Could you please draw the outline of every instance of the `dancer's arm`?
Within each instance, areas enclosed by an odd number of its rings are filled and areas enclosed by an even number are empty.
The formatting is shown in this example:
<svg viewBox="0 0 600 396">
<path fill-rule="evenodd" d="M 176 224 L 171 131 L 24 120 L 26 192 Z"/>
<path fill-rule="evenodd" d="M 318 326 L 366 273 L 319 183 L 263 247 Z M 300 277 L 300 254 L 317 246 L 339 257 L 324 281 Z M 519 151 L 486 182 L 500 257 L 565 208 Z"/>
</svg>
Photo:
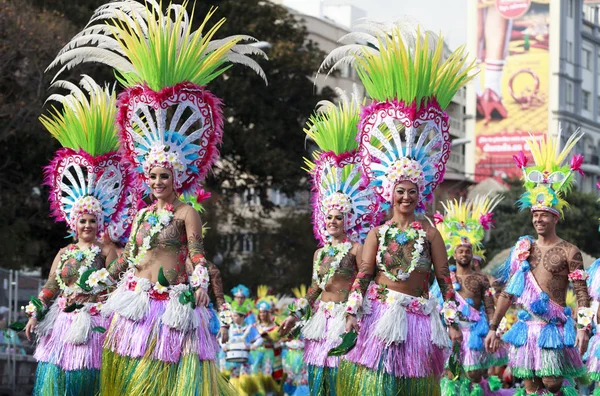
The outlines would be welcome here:
<svg viewBox="0 0 600 396">
<path fill-rule="evenodd" d="M 311 284 L 306 294 L 305 298 L 308 302 L 311 307 L 313 307 L 315 302 L 322 293 L 322 291 L 317 281 L 313 276 Z M 322 249 L 322 248 L 316 250 L 313 256 L 313 263 L 315 263 Z M 317 271 L 320 272 L 321 268 L 322 262 L 321 262 Z"/>
<path fill-rule="evenodd" d="M 496 351 L 499 345 L 499 340 L 496 331 L 502 319 L 512 304 L 512 300 L 513 296 L 505 291 L 502 291 L 498 299 L 494 313 L 493 318 L 490 322 L 488 334 L 485 340 L 485 347 L 488 353 L 492 353 Z"/>
<path fill-rule="evenodd" d="M 455 299 L 455 294 L 450 274 L 446 249 L 442 236 L 436 228 L 430 227 L 427 231 L 427 235 L 431 245 L 431 255 L 435 274 L 444 301 L 443 308 L 443 312 L 455 311 L 455 315 L 448 316 L 444 315 L 444 321 L 448 326 L 450 339 L 454 343 L 462 341 L 462 333 L 456 321 L 457 310 L 458 304 Z"/>
<path fill-rule="evenodd" d="M 579 350 L 582 356 L 587 350 L 589 339 L 589 335 L 594 319 L 594 315 L 593 311 L 590 307 L 590 300 L 586 280 L 586 274 L 584 268 L 582 255 L 580 251 L 577 247 L 573 247 L 570 252 L 569 265 L 569 279 L 572 281 L 577 301 L 578 309 L 576 317 L 577 319 L 577 332 L 575 345 Z"/>
<path fill-rule="evenodd" d="M 62 248 L 57 254 L 52 264 L 47 282 L 46 282 L 38 295 L 38 298 L 46 308 L 49 307 L 50 303 L 60 291 L 59 285 L 56 279 L 56 273 L 62 254 L 65 252 L 66 248 Z M 28 308 L 27 313 L 29 318 L 25 328 L 25 334 L 28 340 L 31 340 L 31 334 L 37 323 L 39 312 L 36 310 L 30 312 Z M 27 307 L 33 307 L 32 302 Z"/>
<path fill-rule="evenodd" d="M 488 322 L 491 323 L 494 313 L 494 303 L 493 290 L 490 285 L 488 278 L 484 274 L 483 280 L 481 284 L 482 289 L 483 301 L 484 306 Z"/>
</svg>

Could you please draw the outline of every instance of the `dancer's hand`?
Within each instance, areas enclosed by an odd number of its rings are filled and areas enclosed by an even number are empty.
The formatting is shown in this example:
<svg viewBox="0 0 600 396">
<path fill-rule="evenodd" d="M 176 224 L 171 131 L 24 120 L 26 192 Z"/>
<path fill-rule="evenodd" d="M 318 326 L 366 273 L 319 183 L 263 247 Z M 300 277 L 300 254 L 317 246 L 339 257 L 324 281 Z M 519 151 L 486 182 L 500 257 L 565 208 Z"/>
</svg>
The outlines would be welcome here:
<svg viewBox="0 0 600 396">
<path fill-rule="evenodd" d="M 357 333 L 359 332 L 359 327 L 357 321 L 357 319 L 355 315 L 346 315 L 346 321 L 345 332 L 349 332 L 353 330 Z"/>
<path fill-rule="evenodd" d="M 588 331 L 581 329 L 577 331 L 577 332 L 575 344 L 574 346 L 578 349 L 581 355 L 583 356 L 587 350 L 589 341 L 589 335 Z"/>
<path fill-rule="evenodd" d="M 485 348 L 488 353 L 495 353 L 499 346 L 499 339 L 497 335 L 495 330 L 489 330 L 484 342 L 484 344 Z"/>
<path fill-rule="evenodd" d="M 449 329 L 449 334 L 452 344 L 457 343 L 462 343 L 463 336 L 462 331 L 458 328 L 457 328 L 450 326 Z"/>
<path fill-rule="evenodd" d="M 207 293 L 204 289 L 200 288 L 197 289 L 195 293 L 196 302 L 196 306 L 200 306 L 205 307 L 207 306 L 209 302 L 209 298 Z"/>
<path fill-rule="evenodd" d="M 34 330 L 36 325 L 37 325 L 37 318 L 31 317 L 30 317 L 25 327 L 25 334 L 28 340 L 31 341 L 31 335 Z"/>
<path fill-rule="evenodd" d="M 296 316 L 290 315 L 284 320 L 279 329 L 279 333 L 282 335 L 286 335 L 287 334 L 295 327 L 297 320 Z"/>
<path fill-rule="evenodd" d="M 226 344 L 229 340 L 229 328 L 227 327 L 222 326 L 220 329 L 218 335 L 217 333 L 217 337 L 221 339 L 221 343 L 224 344 Z"/>
</svg>

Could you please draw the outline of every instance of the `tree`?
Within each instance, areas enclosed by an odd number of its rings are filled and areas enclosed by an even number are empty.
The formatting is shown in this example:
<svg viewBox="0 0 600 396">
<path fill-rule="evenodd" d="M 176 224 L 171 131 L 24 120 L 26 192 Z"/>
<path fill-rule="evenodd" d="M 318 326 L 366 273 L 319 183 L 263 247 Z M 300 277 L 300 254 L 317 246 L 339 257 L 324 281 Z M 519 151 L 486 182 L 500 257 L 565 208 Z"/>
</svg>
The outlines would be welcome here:
<svg viewBox="0 0 600 396">
<path fill-rule="evenodd" d="M 57 12 L 37 9 L 27 2 L 0 0 L 0 100 L 0 204 L 0 247 L 1 266 L 10 268 L 33 267 L 50 264 L 59 247 L 65 243 L 66 227 L 54 225 L 50 218 L 46 192 L 42 185 L 42 167 L 48 163 L 58 144 L 37 120 L 46 97 L 50 79 L 43 71 L 67 40 L 76 33 L 76 28 Z"/>
<path fill-rule="evenodd" d="M 576 245 L 583 251 L 595 257 L 600 256 L 600 247 L 597 242 L 598 238 L 598 214 L 600 206 L 592 194 L 586 194 L 577 191 L 573 191 L 567 195 L 566 199 L 571 208 L 565 211 L 565 218 L 560 220 L 557 226 L 557 232 L 558 236 Z M 530 210 L 520 211 L 515 203 L 524 191 L 521 181 L 516 180 L 509 181 L 510 189 L 505 195 L 505 199 L 498 205 L 494 212 L 495 227 L 491 232 L 491 239 L 485 243 L 488 260 L 504 249 L 512 247 L 518 238 L 523 235 L 536 235 L 532 225 Z"/>
</svg>

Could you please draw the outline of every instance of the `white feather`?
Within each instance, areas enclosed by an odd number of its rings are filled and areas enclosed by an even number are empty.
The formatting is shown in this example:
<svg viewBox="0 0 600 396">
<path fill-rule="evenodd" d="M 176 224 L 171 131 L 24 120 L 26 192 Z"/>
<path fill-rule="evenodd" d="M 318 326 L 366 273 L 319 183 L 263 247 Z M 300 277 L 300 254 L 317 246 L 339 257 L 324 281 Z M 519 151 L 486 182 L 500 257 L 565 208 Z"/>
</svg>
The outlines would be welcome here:
<svg viewBox="0 0 600 396">
<path fill-rule="evenodd" d="M 226 55 L 227 59 L 232 63 L 241 64 L 250 68 L 260 76 L 264 80 L 267 85 L 268 83 L 266 76 L 263 70 L 259 64 L 254 60 L 244 55 L 232 53 Z"/>
</svg>

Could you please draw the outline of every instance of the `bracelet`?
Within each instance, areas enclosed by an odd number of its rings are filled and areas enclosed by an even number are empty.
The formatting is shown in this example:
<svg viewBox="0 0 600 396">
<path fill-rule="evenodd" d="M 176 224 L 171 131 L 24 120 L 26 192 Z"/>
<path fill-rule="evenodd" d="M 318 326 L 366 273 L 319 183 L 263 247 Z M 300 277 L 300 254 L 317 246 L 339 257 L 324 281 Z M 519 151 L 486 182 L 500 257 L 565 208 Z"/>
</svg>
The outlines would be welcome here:
<svg viewBox="0 0 600 396">
<path fill-rule="evenodd" d="M 498 324 L 490 323 L 489 326 L 489 330 L 496 331 L 498 328 Z"/>
<path fill-rule="evenodd" d="M 190 278 L 190 283 L 194 290 L 201 288 L 205 291 L 207 291 L 209 284 L 209 275 L 208 270 L 205 266 L 201 265 L 197 265 L 194 269 Z"/>
</svg>

